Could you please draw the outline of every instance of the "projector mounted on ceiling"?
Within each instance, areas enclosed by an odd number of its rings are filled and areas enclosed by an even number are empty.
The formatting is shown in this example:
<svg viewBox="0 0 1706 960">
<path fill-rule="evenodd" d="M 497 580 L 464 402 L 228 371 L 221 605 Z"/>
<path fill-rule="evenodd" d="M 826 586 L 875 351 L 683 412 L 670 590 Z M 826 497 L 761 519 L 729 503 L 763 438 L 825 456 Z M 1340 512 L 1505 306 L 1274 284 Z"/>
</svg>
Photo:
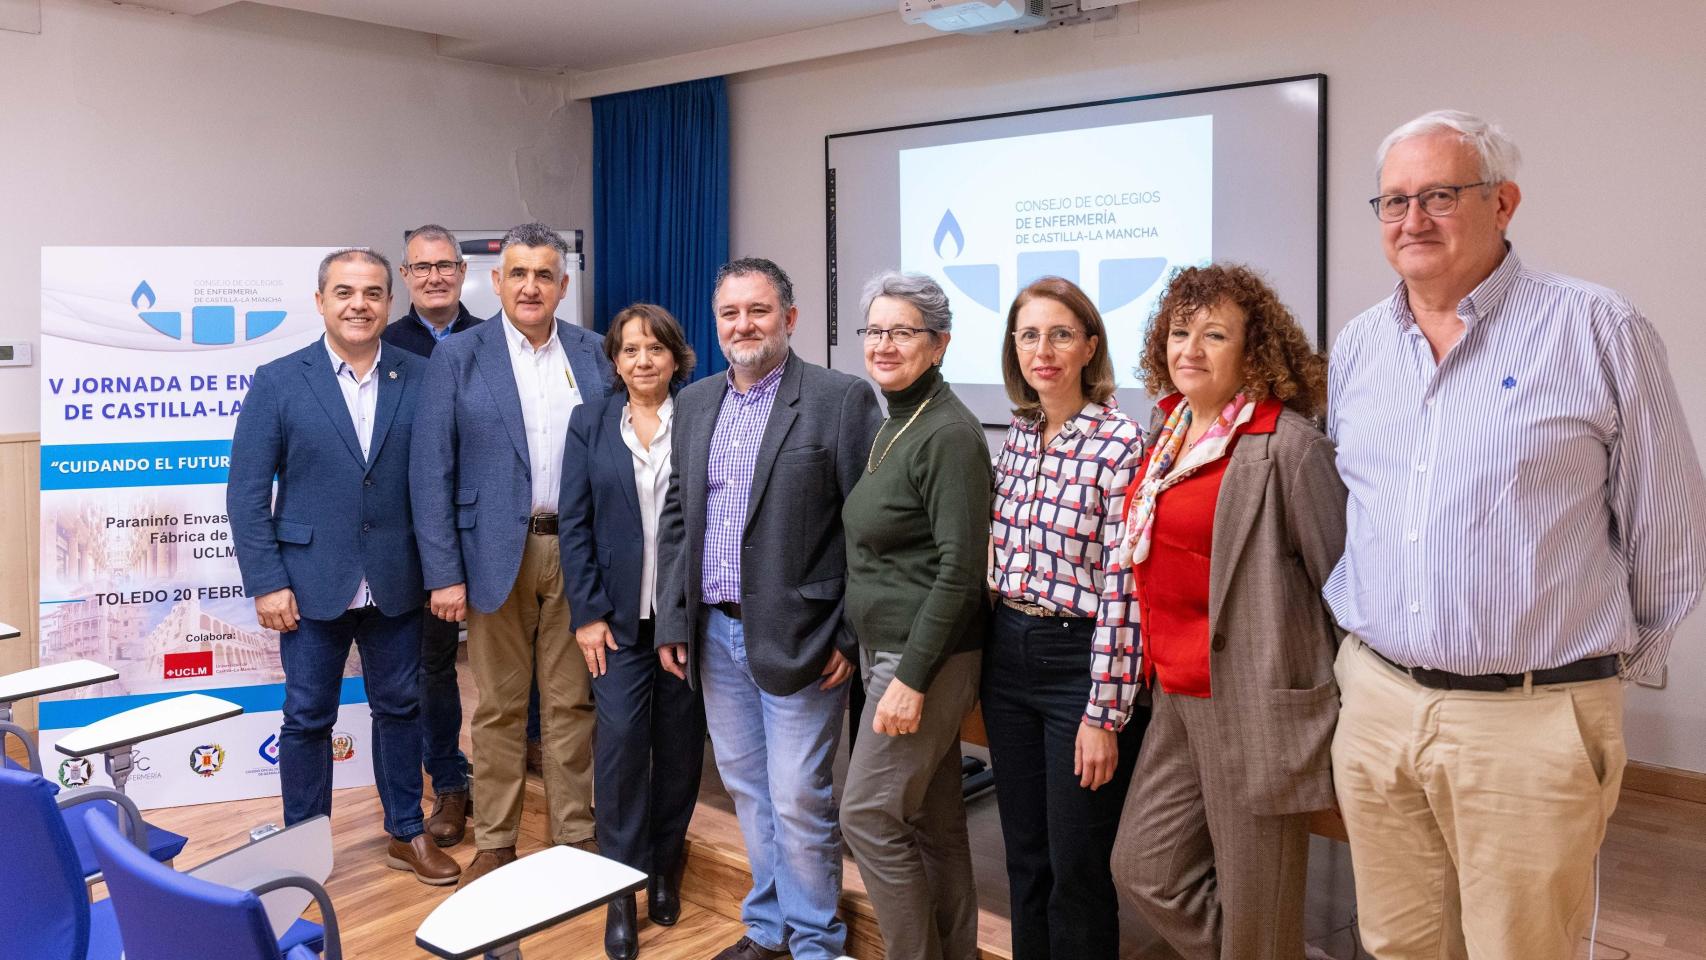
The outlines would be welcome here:
<svg viewBox="0 0 1706 960">
<path fill-rule="evenodd" d="M 1043 25 L 1048 21 L 1049 0 L 900 0 L 900 13 L 907 24 L 924 24 L 942 32 L 975 33 L 1013 30 Z"/>
</svg>

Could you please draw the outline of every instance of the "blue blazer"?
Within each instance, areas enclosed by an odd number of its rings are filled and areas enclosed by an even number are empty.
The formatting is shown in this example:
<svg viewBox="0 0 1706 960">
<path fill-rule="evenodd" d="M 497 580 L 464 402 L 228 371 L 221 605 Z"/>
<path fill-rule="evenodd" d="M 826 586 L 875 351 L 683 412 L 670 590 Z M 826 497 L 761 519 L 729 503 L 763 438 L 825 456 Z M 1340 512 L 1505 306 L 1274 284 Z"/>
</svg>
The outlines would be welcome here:
<svg viewBox="0 0 1706 960">
<path fill-rule="evenodd" d="M 645 544 L 632 455 L 621 433 L 622 414 L 628 399 L 625 392 L 615 392 L 599 403 L 581 405 L 571 416 L 562 473 L 562 490 L 559 504 L 561 563 L 573 629 L 604 619 L 620 647 L 636 644 L 644 550 L 656 550 L 656 543 Z"/>
<path fill-rule="evenodd" d="M 508 321 L 501 315 L 439 343 L 430 361 L 412 448 L 410 492 L 426 590 L 466 583 L 469 603 L 481 612 L 494 612 L 507 598 L 519 573 L 532 506 L 531 469 L 524 421 L 504 328 Z M 615 375 L 597 333 L 557 320 L 557 332 L 584 404 L 603 400 Z"/>
<path fill-rule="evenodd" d="M 402 349 L 383 347 L 377 365 L 378 397 L 369 455 L 365 460 L 323 340 L 258 368 L 236 423 L 227 488 L 227 508 L 245 593 L 251 597 L 290 587 L 303 617 L 319 620 L 335 619 L 346 610 L 365 575 L 377 607 L 391 617 L 422 606 L 425 596 L 408 495 L 412 427 L 427 368 L 426 362 Z"/>
</svg>

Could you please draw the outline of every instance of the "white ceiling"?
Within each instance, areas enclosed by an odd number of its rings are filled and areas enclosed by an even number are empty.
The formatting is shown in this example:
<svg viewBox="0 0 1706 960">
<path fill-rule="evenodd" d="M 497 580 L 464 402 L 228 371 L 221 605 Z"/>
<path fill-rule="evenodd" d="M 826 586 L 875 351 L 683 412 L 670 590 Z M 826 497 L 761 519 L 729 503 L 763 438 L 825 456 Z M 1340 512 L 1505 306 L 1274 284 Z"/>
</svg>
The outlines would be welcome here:
<svg viewBox="0 0 1706 960">
<path fill-rule="evenodd" d="M 753 41 L 885 14 L 899 22 L 896 0 L 486 0 L 257 0 L 270 5 L 439 35 L 441 53 L 447 56 L 531 68 L 557 68 L 577 73 L 603 70 Z M 234 0 L 140 0 L 140 4 L 195 15 L 228 5 Z"/>
</svg>

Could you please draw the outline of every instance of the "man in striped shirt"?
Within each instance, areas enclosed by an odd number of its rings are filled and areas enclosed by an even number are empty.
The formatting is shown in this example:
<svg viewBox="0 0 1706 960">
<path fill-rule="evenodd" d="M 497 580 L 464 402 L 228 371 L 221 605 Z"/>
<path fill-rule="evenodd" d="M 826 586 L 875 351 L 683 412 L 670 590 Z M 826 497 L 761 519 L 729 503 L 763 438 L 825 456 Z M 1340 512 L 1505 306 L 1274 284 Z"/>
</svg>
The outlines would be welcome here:
<svg viewBox="0 0 1706 960">
<path fill-rule="evenodd" d="M 1617 797 L 1624 763 L 1622 681 L 1660 676 L 1675 629 L 1699 598 L 1706 571 L 1706 488 L 1660 342 L 1649 321 L 1613 290 L 1526 267 L 1504 237 L 1522 194 L 1513 180 L 1518 150 L 1497 127 L 1468 114 L 1441 110 L 1401 126 L 1380 146 L 1376 208 L 1387 258 L 1402 279 L 1391 296 L 1354 319 L 1338 337 L 1332 354 L 1328 426 L 1349 493 L 1346 549 L 1324 592 L 1348 638 L 1336 664 L 1343 705 L 1333 751 L 1336 791 L 1350 835 L 1364 945 L 1378 958 L 1497 957 L 1570 958 L 1593 909 L 1595 856 Z"/>
</svg>

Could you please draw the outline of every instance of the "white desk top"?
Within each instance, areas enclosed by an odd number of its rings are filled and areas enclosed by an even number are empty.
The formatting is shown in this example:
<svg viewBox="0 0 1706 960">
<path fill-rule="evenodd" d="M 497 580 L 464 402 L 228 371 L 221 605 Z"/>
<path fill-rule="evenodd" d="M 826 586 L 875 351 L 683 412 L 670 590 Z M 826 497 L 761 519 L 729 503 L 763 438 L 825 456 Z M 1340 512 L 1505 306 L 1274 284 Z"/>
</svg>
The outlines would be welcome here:
<svg viewBox="0 0 1706 960">
<path fill-rule="evenodd" d="M 96 662 L 84 659 L 45 665 L 0 677 L 0 702 L 11 702 L 83 686 L 117 679 L 119 675 L 115 669 Z"/>
<path fill-rule="evenodd" d="M 267 876 L 281 872 L 300 874 L 324 885 L 334 866 L 331 826 L 328 817 L 316 816 L 212 859 L 189 871 L 190 876 L 245 890 Z M 262 895 L 261 900 L 276 937 L 281 937 L 300 916 L 313 898 L 308 891 L 292 887 L 272 891 Z"/>
<path fill-rule="evenodd" d="M 476 957 L 493 948 L 518 941 L 604 903 L 621 894 L 637 891 L 647 883 L 645 874 L 609 859 L 568 846 L 552 846 L 502 867 L 461 888 L 429 914 L 417 930 L 416 944 L 432 954 L 451 960 Z"/>
<path fill-rule="evenodd" d="M 0 621 L 0 640 L 12 639 L 22 635 L 21 629 Z"/>
<path fill-rule="evenodd" d="M 241 714 L 241 706 L 211 696 L 197 693 L 154 702 L 116 714 L 72 732 L 59 740 L 54 747 L 60 752 L 75 758 L 177 732 Z"/>
</svg>

